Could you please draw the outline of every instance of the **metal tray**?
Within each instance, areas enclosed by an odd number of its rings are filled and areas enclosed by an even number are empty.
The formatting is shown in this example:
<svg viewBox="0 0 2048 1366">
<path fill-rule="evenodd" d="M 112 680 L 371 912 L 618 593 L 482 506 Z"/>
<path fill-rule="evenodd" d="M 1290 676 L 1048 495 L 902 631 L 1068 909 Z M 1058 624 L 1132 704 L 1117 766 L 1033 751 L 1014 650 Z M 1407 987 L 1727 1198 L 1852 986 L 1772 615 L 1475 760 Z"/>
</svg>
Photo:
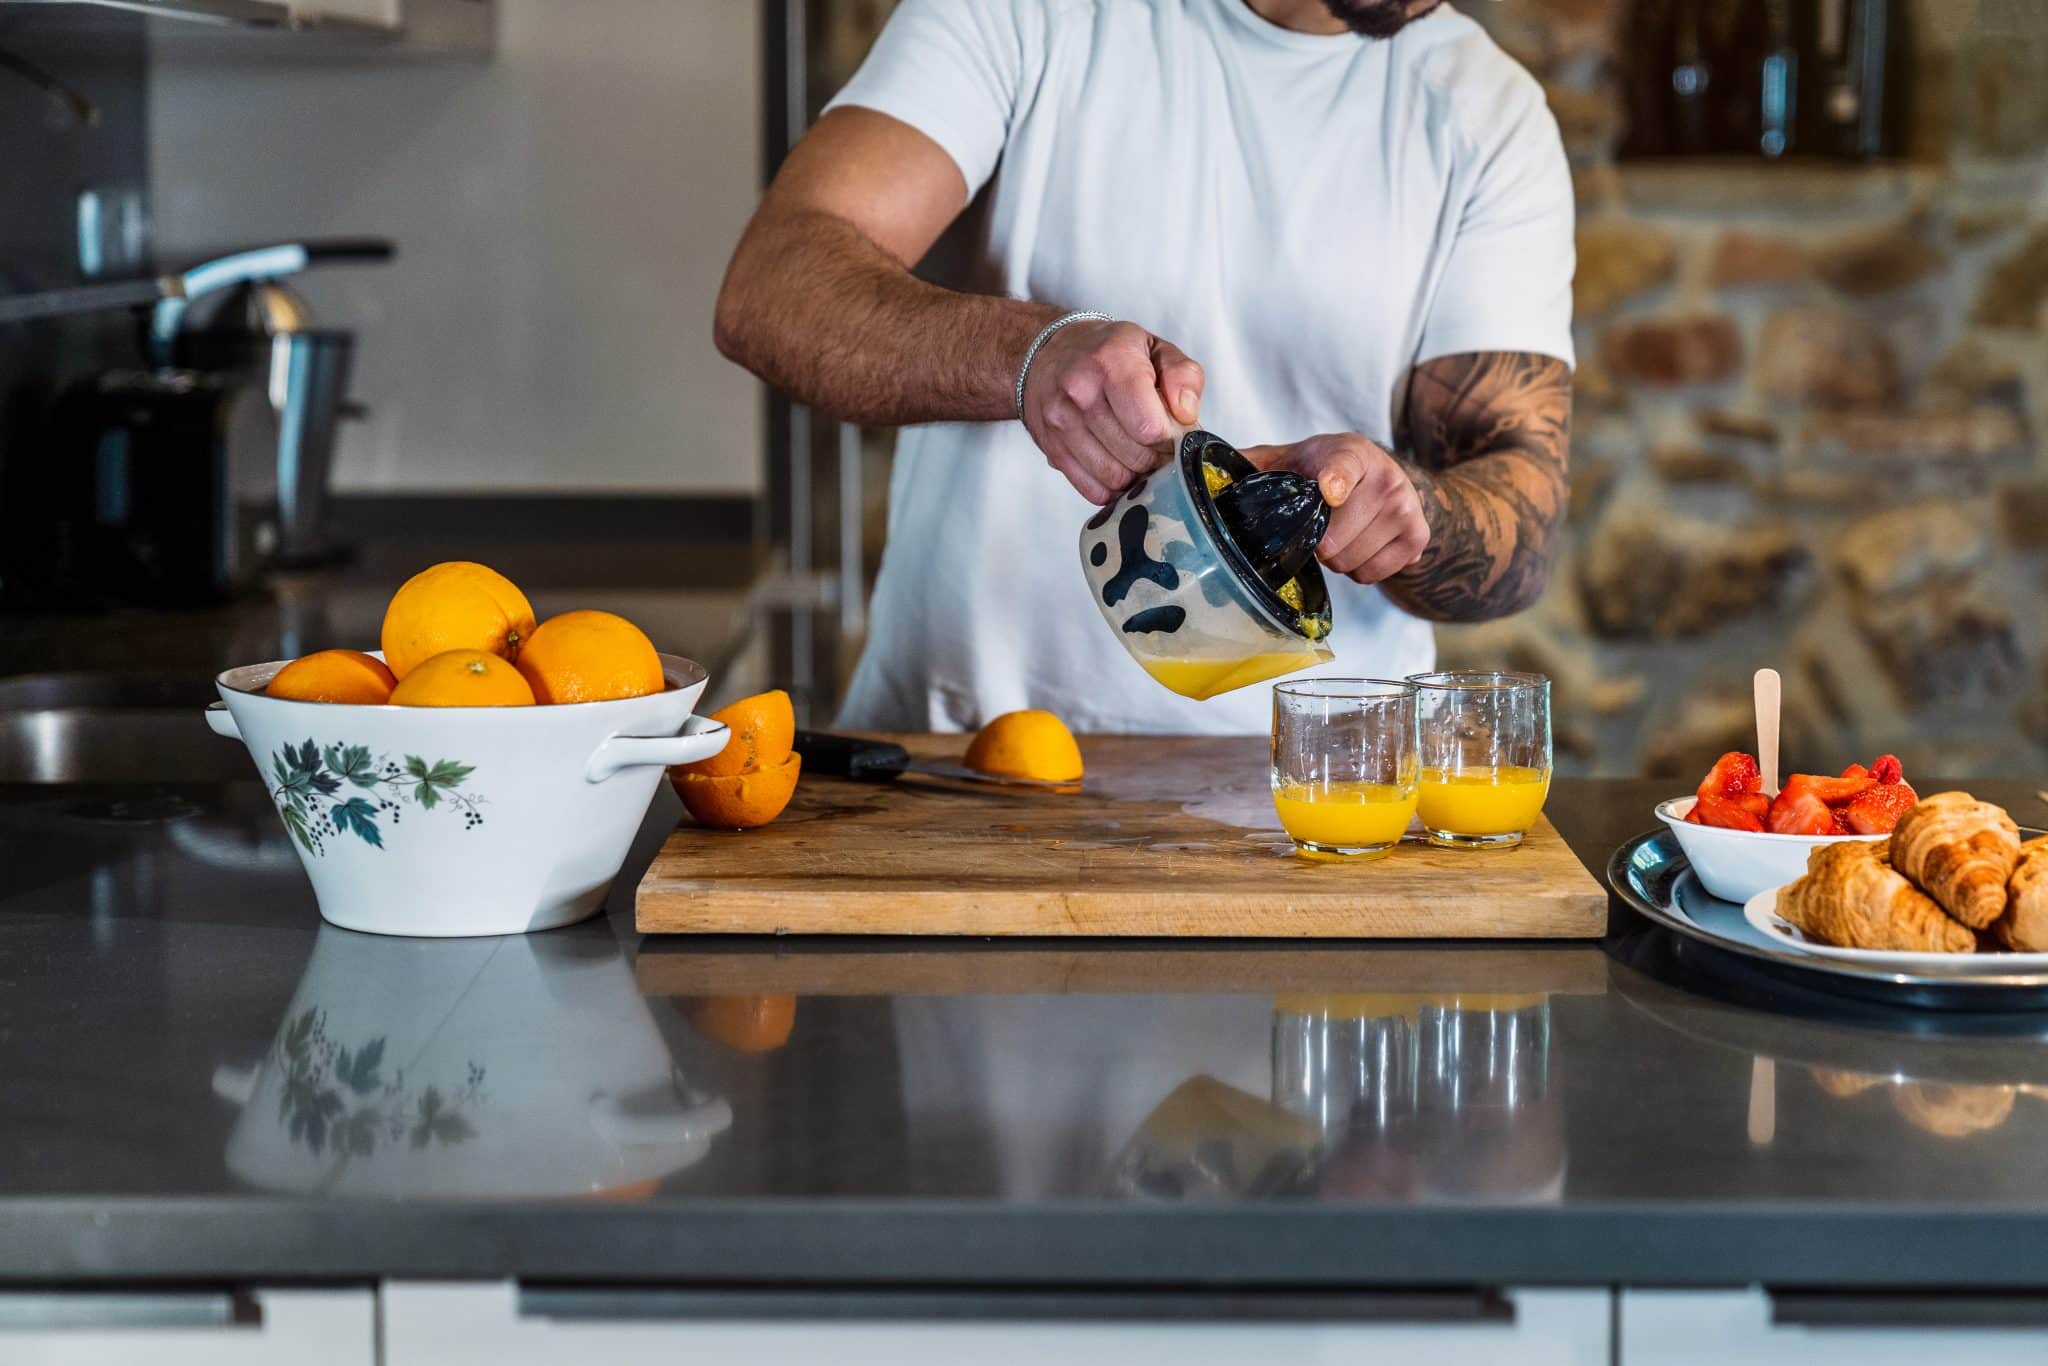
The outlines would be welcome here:
<svg viewBox="0 0 2048 1366">
<path fill-rule="evenodd" d="M 1700 885 L 1671 832 L 1667 829 L 1641 835 L 1617 848 L 1608 868 L 1608 883 L 1626 904 L 1663 928 L 1743 960 L 1771 974 L 1816 987 L 1891 1004 L 1950 1010 L 2048 1010 L 2048 971 L 2010 972 L 1997 970 L 1995 956 L 1986 955 L 1986 969 L 1978 973 L 1921 974 L 1808 955 L 1775 942 L 1749 925 L 1740 906 L 1712 896 Z"/>
</svg>

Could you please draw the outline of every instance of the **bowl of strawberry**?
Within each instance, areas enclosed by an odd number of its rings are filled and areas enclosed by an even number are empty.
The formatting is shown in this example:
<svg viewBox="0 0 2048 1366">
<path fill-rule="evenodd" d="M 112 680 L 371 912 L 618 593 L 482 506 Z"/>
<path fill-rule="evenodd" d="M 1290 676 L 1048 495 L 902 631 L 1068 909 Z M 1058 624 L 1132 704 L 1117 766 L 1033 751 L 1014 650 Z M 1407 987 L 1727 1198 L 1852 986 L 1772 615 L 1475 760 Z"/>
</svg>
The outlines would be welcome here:
<svg viewBox="0 0 2048 1366">
<path fill-rule="evenodd" d="M 1759 765 L 1752 755 L 1732 751 L 1719 759 L 1693 795 L 1659 803 L 1655 813 L 1670 826 L 1701 884 L 1713 895 L 1740 905 L 1759 893 L 1791 882 L 1806 872 L 1808 853 L 1817 846 L 1849 840 L 1887 840 L 1900 816 L 1919 800 L 1895 755 L 1882 755 L 1869 767 L 1853 763 L 1838 776 L 1793 773 L 1775 794 L 1765 792 Z"/>
</svg>

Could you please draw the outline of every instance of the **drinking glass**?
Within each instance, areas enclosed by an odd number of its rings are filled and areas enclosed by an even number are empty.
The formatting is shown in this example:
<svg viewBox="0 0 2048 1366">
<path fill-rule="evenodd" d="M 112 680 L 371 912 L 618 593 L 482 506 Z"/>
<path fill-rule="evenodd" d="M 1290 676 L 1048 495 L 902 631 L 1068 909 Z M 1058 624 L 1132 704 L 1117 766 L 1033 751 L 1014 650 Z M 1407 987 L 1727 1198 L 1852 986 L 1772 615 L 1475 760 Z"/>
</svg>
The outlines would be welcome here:
<svg viewBox="0 0 2048 1366">
<path fill-rule="evenodd" d="M 1275 685 L 1271 770 L 1272 795 L 1283 826 L 1303 853 L 1377 858 L 1391 850 L 1409 826 L 1416 812 L 1418 773 L 1415 685 L 1397 680 L 1312 678 Z"/>
<path fill-rule="evenodd" d="M 1549 679 L 1538 674 L 1469 671 L 1415 674 L 1421 767 L 1418 811 L 1431 843 L 1449 848 L 1506 848 L 1518 845 L 1543 808 L 1552 774 L 1552 744 Z"/>
</svg>

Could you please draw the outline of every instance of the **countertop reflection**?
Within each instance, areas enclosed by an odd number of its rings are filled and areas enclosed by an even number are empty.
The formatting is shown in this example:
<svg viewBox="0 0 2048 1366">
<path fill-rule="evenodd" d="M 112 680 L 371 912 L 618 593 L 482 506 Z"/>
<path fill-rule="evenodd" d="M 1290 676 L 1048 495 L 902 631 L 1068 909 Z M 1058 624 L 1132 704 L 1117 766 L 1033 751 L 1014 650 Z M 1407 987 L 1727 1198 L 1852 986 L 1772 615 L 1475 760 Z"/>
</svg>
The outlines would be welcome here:
<svg viewBox="0 0 2048 1366">
<path fill-rule="evenodd" d="M 2015 1237 L 2016 1220 L 2048 1232 L 2048 1018 L 1885 1011 L 1760 978 L 1618 912 L 1607 944 L 638 940 L 621 890 L 611 918 L 524 939 L 385 940 L 323 927 L 261 791 L 254 785 L 0 789 L 0 1077 L 0 1206 L 19 1233 L 0 1242 L 0 1277 L 379 1274 L 983 1278 L 1745 1281 L 1780 1275 L 1845 1283 L 2003 1283 L 2048 1278 L 2048 1239 Z M 1559 782 L 1551 813 L 1589 865 L 1643 825 L 1657 785 Z M 627 866 L 642 867 L 676 812 L 664 791 Z"/>
</svg>

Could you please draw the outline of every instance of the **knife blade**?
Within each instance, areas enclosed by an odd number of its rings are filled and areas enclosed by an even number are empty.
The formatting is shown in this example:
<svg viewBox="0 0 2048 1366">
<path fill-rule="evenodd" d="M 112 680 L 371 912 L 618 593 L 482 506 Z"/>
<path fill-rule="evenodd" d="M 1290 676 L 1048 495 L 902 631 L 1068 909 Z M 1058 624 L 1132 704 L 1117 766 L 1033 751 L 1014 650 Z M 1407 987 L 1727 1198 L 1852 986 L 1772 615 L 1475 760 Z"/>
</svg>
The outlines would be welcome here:
<svg viewBox="0 0 2048 1366">
<path fill-rule="evenodd" d="M 868 782 L 892 782 L 905 774 L 1051 792 L 1078 792 L 1080 782 L 1053 782 L 988 773 L 958 764 L 913 758 L 903 746 L 894 743 L 798 729 L 793 746 L 802 759 L 804 773 Z"/>
</svg>

